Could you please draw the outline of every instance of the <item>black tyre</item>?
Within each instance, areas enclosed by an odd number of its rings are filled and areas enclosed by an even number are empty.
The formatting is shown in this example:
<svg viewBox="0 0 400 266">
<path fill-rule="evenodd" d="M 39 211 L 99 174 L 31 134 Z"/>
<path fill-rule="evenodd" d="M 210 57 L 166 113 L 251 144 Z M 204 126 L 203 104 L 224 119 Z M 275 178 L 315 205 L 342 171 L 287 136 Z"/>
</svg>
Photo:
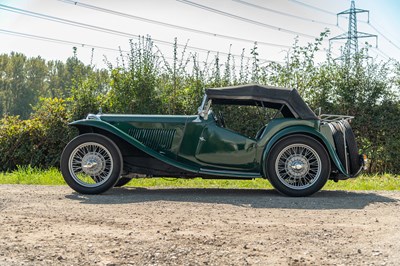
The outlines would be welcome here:
<svg viewBox="0 0 400 266">
<path fill-rule="evenodd" d="M 65 181 L 71 188 L 80 193 L 85 194 L 97 194 L 102 193 L 113 187 L 120 177 L 122 169 L 122 156 L 116 144 L 112 141 L 104 136 L 98 134 L 91 133 L 80 135 L 67 144 L 61 156 L 61 171 Z"/>
<path fill-rule="evenodd" d="M 266 171 L 269 180 L 276 190 L 285 195 L 299 197 L 312 195 L 323 187 L 327 181 L 330 174 L 331 165 L 329 157 L 325 148 L 321 143 L 309 136 L 297 134 L 286 137 L 278 141 L 273 147 L 268 155 L 266 162 Z"/>
<path fill-rule="evenodd" d="M 121 177 L 114 186 L 115 187 L 121 187 L 125 185 L 131 181 L 133 179 L 125 177 Z"/>
<path fill-rule="evenodd" d="M 358 172 L 361 166 L 360 157 L 355 136 L 353 132 L 349 122 L 347 121 L 343 121 L 341 122 L 345 129 L 345 133 L 346 139 L 347 149 L 350 166 L 350 173 L 354 175 Z"/>
<path fill-rule="evenodd" d="M 331 127 L 331 128 L 335 145 L 337 154 L 344 168 L 346 168 L 346 164 L 347 156 L 345 150 L 345 145 L 344 141 L 343 132 L 344 129 L 341 124 L 340 124 L 336 122 L 333 122 L 328 125 Z"/>
</svg>

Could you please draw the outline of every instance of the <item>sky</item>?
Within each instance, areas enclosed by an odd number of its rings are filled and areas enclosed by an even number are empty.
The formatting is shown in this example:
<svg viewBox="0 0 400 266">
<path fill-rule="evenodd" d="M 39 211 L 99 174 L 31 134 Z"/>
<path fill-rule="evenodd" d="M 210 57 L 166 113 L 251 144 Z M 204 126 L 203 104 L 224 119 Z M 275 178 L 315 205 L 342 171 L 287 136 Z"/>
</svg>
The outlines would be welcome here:
<svg viewBox="0 0 400 266">
<path fill-rule="evenodd" d="M 260 62 L 276 61 L 282 63 L 297 36 L 300 45 L 306 45 L 327 28 L 331 31 L 329 39 L 347 31 L 348 19 L 344 16 L 339 18 L 338 23 L 336 14 L 350 8 L 350 0 L 186 0 L 91 0 L 0 0 L 0 53 L 20 52 L 30 56 L 40 56 L 48 60 L 65 60 L 72 55 L 74 46 L 78 47 L 78 56 L 86 65 L 92 61 L 97 68 L 105 67 L 104 58 L 113 63 L 119 55 L 118 49 L 129 51 L 129 39 L 137 40 L 138 36 L 151 36 L 157 49 L 161 51 L 167 59 L 173 56 L 172 44 L 176 37 L 179 44 L 178 54 L 183 53 L 183 46 L 187 44 L 186 55 L 196 55 L 200 61 L 209 61 L 218 51 L 222 60 L 229 51 L 238 58 L 244 48 L 246 56 L 250 56 L 250 52 L 257 40 Z M 360 39 L 359 47 L 365 46 L 365 40 L 371 45 L 370 55 L 378 60 L 386 60 L 390 58 L 400 61 L 400 0 L 356 0 L 356 7 L 370 11 L 370 22 L 366 13 L 357 14 L 358 31 L 378 35 L 378 43 L 372 38 Z M 341 42 L 331 42 L 333 56 L 340 56 L 340 47 L 345 44 Z M 318 53 L 319 60 L 323 60 L 329 45 L 328 38 L 322 45 L 323 50 Z"/>
</svg>

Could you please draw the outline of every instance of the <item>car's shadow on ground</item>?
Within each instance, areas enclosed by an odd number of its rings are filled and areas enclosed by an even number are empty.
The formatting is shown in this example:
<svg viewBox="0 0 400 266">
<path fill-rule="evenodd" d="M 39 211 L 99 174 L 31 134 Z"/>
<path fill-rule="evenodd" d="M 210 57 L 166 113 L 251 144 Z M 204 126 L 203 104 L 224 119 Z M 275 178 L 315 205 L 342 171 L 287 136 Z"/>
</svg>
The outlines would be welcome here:
<svg viewBox="0 0 400 266">
<path fill-rule="evenodd" d="M 362 209 L 370 204 L 377 203 L 394 203 L 400 201 L 397 199 L 383 196 L 373 192 L 357 192 L 335 191 L 321 191 L 309 197 L 296 198 L 282 196 L 274 190 L 244 189 L 179 188 L 157 189 L 152 189 L 128 187 L 122 188 L 115 188 L 101 195 L 83 195 L 75 193 L 66 196 L 66 198 L 79 201 L 83 204 L 130 204 L 161 201 L 200 203 L 225 204 L 254 208 L 273 208 L 296 209 Z"/>
</svg>

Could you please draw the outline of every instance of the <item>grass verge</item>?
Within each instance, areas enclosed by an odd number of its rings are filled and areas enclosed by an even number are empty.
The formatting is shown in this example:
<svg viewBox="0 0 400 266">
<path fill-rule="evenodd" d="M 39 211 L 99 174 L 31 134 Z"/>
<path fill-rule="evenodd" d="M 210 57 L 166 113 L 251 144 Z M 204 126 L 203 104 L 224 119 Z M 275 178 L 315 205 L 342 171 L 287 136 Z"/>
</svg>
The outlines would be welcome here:
<svg viewBox="0 0 400 266">
<path fill-rule="evenodd" d="M 172 178 L 136 178 L 127 184 L 127 186 L 136 187 L 176 187 L 199 188 L 231 188 L 264 189 L 271 189 L 272 187 L 269 182 L 263 179 L 259 178 L 251 180 L 230 180 L 206 179 L 196 178 L 192 179 Z M 59 170 L 55 168 L 44 170 L 39 169 L 28 166 L 23 166 L 10 173 L 0 173 L 0 184 L 16 184 L 39 185 L 65 185 L 64 180 Z M 383 175 L 362 175 L 356 178 L 337 182 L 329 181 L 323 189 L 328 190 L 400 190 L 400 176 L 396 175 L 385 174 Z"/>
<path fill-rule="evenodd" d="M 42 170 L 37 168 L 33 168 L 30 166 L 19 166 L 16 171 L 5 173 L 0 172 L 0 184 L 19 184 L 42 185 L 65 185 L 64 180 L 59 170 L 55 168 L 53 168 L 46 170 Z"/>
<path fill-rule="evenodd" d="M 199 178 L 191 179 L 169 178 L 137 178 L 128 183 L 127 186 L 138 187 L 174 187 L 197 188 L 235 188 L 258 189 L 271 189 L 272 187 L 269 182 L 261 178 L 252 180 L 225 180 L 203 179 Z M 55 168 L 44 170 L 39 169 L 28 166 L 23 166 L 12 172 L 8 173 L 0 173 L 0 184 L 21 184 L 44 185 L 66 185 L 59 170 Z M 400 176 L 396 175 L 385 174 L 383 175 L 362 175 L 356 178 L 337 182 L 330 181 L 325 185 L 324 190 L 400 190 Z"/>
</svg>

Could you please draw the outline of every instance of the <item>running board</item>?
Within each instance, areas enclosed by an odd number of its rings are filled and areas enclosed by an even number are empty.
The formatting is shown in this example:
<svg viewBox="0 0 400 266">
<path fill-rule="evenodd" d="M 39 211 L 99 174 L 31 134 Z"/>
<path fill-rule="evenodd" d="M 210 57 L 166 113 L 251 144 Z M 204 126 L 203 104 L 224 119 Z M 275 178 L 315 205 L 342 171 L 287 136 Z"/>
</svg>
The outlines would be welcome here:
<svg viewBox="0 0 400 266">
<path fill-rule="evenodd" d="M 210 169 L 206 169 L 202 168 L 199 170 L 199 174 L 213 175 L 216 176 L 236 177 L 243 178 L 250 178 L 248 179 L 255 178 L 261 178 L 263 177 L 259 174 L 261 173 L 248 172 L 230 171 L 225 171 Z"/>
</svg>

